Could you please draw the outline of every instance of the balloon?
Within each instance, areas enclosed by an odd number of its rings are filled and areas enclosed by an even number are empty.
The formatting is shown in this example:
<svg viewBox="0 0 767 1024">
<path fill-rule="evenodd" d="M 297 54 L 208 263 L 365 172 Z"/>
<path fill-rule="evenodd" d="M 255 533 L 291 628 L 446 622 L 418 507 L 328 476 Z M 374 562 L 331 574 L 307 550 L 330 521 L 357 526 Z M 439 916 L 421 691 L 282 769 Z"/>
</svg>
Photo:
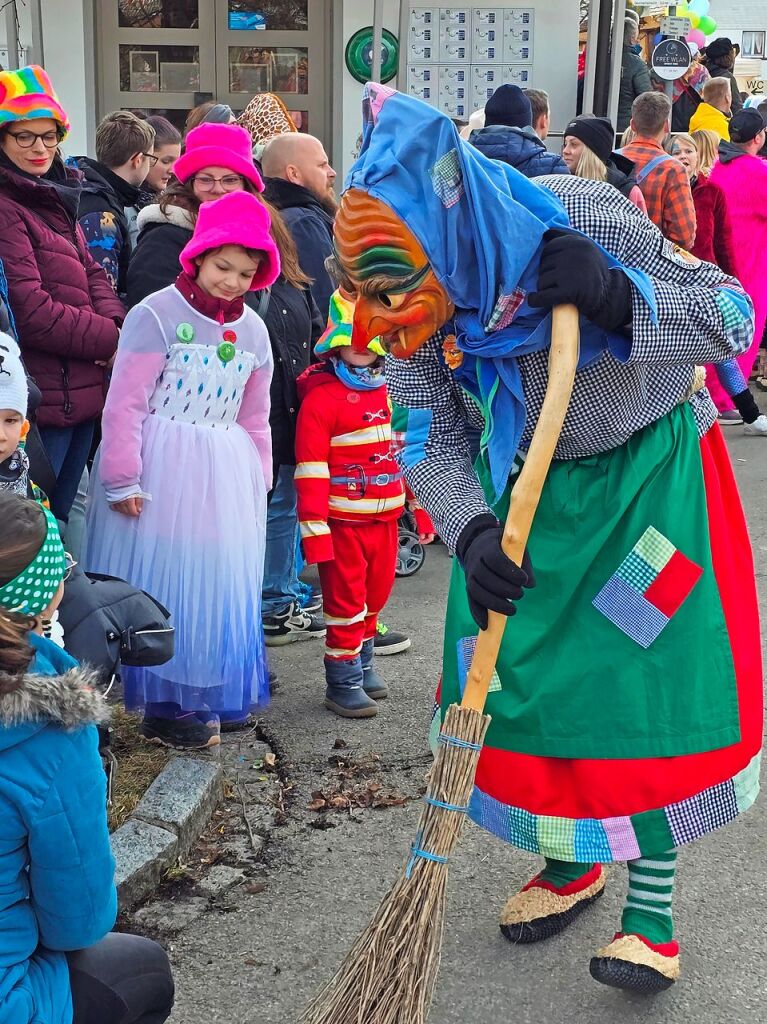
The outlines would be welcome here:
<svg viewBox="0 0 767 1024">
<path fill-rule="evenodd" d="M 688 40 L 688 46 L 690 50 L 691 56 L 694 57 L 698 54 L 699 48 L 697 44 Z"/>
<path fill-rule="evenodd" d="M 664 36 L 659 32 L 654 36 L 653 41 L 653 46 L 656 46 L 663 40 Z"/>
<path fill-rule="evenodd" d="M 699 48 L 703 48 L 706 44 L 706 40 L 703 32 L 699 29 L 692 29 L 686 37 L 686 41 L 690 43 L 695 43 Z"/>
<path fill-rule="evenodd" d="M 689 6 L 685 3 L 677 4 L 676 15 L 682 17 L 687 16 L 689 11 Z"/>
<path fill-rule="evenodd" d="M 700 27 L 701 16 L 694 12 L 690 11 L 687 15 L 691 23 L 691 29 L 696 29 Z"/>
<path fill-rule="evenodd" d="M 718 23 L 708 15 L 701 17 L 698 28 L 706 37 L 712 35 L 715 31 Z"/>
<path fill-rule="evenodd" d="M 689 10 L 701 16 L 706 16 L 710 8 L 710 0 L 694 0 L 689 6 Z"/>
</svg>

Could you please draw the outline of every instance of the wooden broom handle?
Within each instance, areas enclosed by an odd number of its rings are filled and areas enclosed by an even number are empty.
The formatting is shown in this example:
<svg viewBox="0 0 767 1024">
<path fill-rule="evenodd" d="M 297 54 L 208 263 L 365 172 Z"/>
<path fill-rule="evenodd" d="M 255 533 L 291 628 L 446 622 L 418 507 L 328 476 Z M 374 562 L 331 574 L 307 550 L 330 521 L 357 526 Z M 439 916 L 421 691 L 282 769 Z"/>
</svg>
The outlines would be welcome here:
<svg viewBox="0 0 767 1024">
<path fill-rule="evenodd" d="M 512 490 L 502 541 L 503 552 L 517 564 L 521 564 L 534 517 L 567 411 L 572 391 L 579 355 L 579 313 L 574 305 L 559 305 L 553 310 L 552 331 L 546 393 L 524 465 Z M 480 632 L 468 674 L 461 705 L 482 713 L 500 649 L 508 617 L 490 610 L 487 629 Z"/>
</svg>

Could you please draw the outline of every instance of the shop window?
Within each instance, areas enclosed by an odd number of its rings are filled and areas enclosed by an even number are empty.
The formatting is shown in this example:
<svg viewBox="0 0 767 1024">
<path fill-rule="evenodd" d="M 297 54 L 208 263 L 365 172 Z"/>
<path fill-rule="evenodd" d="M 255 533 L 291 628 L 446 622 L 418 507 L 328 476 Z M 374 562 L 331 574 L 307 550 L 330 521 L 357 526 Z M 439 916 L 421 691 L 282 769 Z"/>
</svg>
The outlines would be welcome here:
<svg viewBox="0 0 767 1024">
<path fill-rule="evenodd" d="M 199 48 L 191 46 L 176 46 L 166 45 L 142 47 L 136 44 L 120 45 L 120 92 L 154 93 L 161 92 L 180 92 L 185 93 L 199 91 L 200 85 Z"/>
<path fill-rule="evenodd" d="M 119 16 L 118 26 L 122 28 L 156 28 L 197 29 L 199 25 L 199 0 L 117 0 Z"/>
<path fill-rule="evenodd" d="M 304 95 L 308 93 L 308 49 L 288 47 L 229 47 L 230 92 L 253 94 L 261 92 L 273 92 Z"/>
<path fill-rule="evenodd" d="M 235 30 L 304 31 L 308 29 L 308 0 L 228 0 L 228 29 Z"/>
</svg>

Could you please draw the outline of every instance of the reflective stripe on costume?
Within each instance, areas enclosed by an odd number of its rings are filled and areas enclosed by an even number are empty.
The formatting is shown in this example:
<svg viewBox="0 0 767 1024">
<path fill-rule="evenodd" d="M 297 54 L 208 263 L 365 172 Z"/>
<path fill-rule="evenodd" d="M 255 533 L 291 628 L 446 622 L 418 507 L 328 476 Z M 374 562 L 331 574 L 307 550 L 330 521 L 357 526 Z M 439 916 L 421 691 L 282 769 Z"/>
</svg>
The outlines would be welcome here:
<svg viewBox="0 0 767 1024">
<path fill-rule="evenodd" d="M 326 522 L 314 521 L 300 522 L 300 533 L 302 538 L 330 535 L 330 527 Z"/>
<path fill-rule="evenodd" d="M 391 497 L 354 499 L 331 495 L 329 499 L 329 508 L 331 512 L 377 513 L 399 508 L 404 506 L 405 498 L 404 493 Z"/>
<path fill-rule="evenodd" d="M 331 615 L 324 612 L 323 617 L 327 625 L 337 626 L 352 625 L 364 621 L 368 613 L 367 605 L 360 612 L 350 617 L 340 617 Z"/>
<path fill-rule="evenodd" d="M 329 468 L 327 462 L 316 461 L 318 462 L 304 462 L 297 464 L 294 475 L 294 479 L 328 479 L 330 475 Z"/>
<path fill-rule="evenodd" d="M 391 429 L 389 423 L 366 427 L 343 434 L 333 436 L 330 440 L 331 447 L 347 446 L 364 444 L 391 440 Z"/>
</svg>

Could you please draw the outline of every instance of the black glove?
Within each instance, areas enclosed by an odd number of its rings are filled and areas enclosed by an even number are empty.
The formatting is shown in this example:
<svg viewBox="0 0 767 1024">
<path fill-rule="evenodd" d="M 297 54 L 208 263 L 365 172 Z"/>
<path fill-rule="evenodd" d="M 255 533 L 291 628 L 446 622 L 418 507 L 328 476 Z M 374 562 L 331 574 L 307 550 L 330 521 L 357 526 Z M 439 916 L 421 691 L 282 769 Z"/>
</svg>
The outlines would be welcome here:
<svg viewBox="0 0 767 1024">
<path fill-rule="evenodd" d="M 609 269 L 606 259 L 597 246 L 588 237 L 552 230 L 546 233 L 539 266 L 538 291 L 530 293 L 527 298 L 529 306 L 550 309 L 559 304 L 573 303 L 583 316 L 602 329 L 612 331 L 630 324 L 632 317 L 632 297 L 629 279 L 622 271 Z"/>
<path fill-rule="evenodd" d="M 524 587 L 529 588 L 536 586 L 530 561 L 526 551 L 521 568 L 504 554 L 501 547 L 503 529 L 494 517 L 488 514 L 475 517 L 463 529 L 458 540 L 457 555 L 465 571 L 468 601 L 472 616 L 480 629 L 487 629 L 489 609 L 511 617 L 517 611 L 513 602 L 522 598 Z"/>
</svg>

